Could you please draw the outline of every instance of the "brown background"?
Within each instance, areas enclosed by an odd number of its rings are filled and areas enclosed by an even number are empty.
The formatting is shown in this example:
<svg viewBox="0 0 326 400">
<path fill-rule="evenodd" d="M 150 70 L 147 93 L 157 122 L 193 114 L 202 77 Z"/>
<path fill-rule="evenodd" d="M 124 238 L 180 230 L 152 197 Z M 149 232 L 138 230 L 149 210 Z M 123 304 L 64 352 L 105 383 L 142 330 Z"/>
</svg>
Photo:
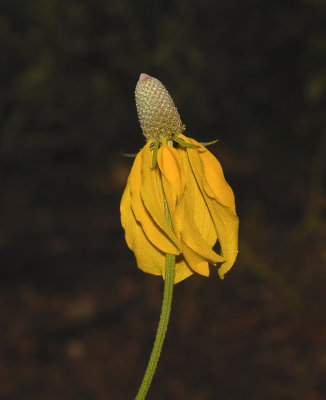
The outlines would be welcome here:
<svg viewBox="0 0 326 400">
<path fill-rule="evenodd" d="M 120 151 L 135 152 L 145 144 L 137 120 L 133 91 L 141 71 L 159 78 L 169 90 L 187 127 L 186 134 L 202 141 L 220 139 L 211 149 L 222 163 L 226 177 L 235 191 L 240 222 L 240 254 L 234 267 L 222 282 L 213 268 L 209 280 L 197 275 L 177 285 L 166 343 L 148 399 L 241 400 L 281 399 L 326 400 L 326 322 L 325 318 L 326 210 L 325 179 L 326 139 L 326 46 L 325 1 L 251 1 L 247 0 L 193 1 L 102 0 L 93 2 L 71 0 L 27 1 L 2 0 L 0 7 L 0 191 L 0 398 L 6 400 L 105 400 L 134 399 L 147 362 L 159 316 L 163 281 L 138 270 L 132 253 L 127 249 L 119 219 L 119 202 L 132 161 L 121 156 Z"/>
</svg>

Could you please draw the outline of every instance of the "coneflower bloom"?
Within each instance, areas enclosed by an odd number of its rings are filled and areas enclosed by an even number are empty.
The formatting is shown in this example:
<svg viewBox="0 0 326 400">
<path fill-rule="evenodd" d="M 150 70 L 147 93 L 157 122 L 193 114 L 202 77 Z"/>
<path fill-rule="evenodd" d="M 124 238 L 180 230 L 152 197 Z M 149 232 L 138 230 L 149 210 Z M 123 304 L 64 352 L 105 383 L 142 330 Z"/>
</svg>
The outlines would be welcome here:
<svg viewBox="0 0 326 400">
<path fill-rule="evenodd" d="M 134 252 L 138 267 L 145 272 L 165 277 L 165 254 L 175 254 L 175 283 L 187 278 L 195 272 L 205 276 L 209 276 L 209 264 L 219 265 L 218 274 L 222 278 L 235 262 L 238 246 L 238 223 L 233 192 L 225 180 L 221 165 L 211 152 L 201 143 L 182 134 L 184 130 L 179 114 L 169 94 L 160 81 L 142 73 L 136 87 L 136 103 L 139 121 L 147 142 L 135 158 L 121 202 L 121 219 L 128 247 Z M 171 216 L 173 228 L 168 224 L 165 212 L 166 204 Z M 219 251 L 213 249 L 218 240 Z"/>
</svg>

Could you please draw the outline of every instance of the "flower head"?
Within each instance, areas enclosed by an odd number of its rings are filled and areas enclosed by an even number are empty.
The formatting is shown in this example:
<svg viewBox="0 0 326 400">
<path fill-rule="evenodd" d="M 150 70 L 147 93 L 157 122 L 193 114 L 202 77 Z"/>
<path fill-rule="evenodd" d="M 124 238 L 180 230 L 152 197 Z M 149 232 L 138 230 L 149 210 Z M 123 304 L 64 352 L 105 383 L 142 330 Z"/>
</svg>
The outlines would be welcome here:
<svg viewBox="0 0 326 400">
<path fill-rule="evenodd" d="M 135 254 L 138 267 L 148 273 L 165 276 L 165 257 L 166 253 L 176 255 L 175 276 L 175 283 L 181 281 L 195 272 L 205 276 L 209 276 L 209 264 L 215 265 L 219 264 L 219 274 L 221 279 L 232 266 L 237 256 L 238 240 L 238 219 L 236 214 L 234 196 L 232 190 L 225 180 L 220 163 L 204 145 L 182 134 L 184 129 L 178 112 L 169 94 L 160 81 L 142 73 L 136 87 L 136 104 L 141 127 L 147 140 L 146 144 L 136 157 L 121 202 L 121 220 L 128 246 Z M 173 228 L 169 225 L 164 212 L 167 204 L 172 220 Z M 213 249 L 218 240 L 219 252 Z"/>
<path fill-rule="evenodd" d="M 182 126 L 180 116 L 169 93 L 160 81 L 146 74 L 141 74 L 138 82 L 136 86 L 135 95 L 137 111 L 140 124 L 144 134 L 147 139 L 158 140 L 166 137 L 170 137 L 178 134 L 181 132 Z"/>
</svg>

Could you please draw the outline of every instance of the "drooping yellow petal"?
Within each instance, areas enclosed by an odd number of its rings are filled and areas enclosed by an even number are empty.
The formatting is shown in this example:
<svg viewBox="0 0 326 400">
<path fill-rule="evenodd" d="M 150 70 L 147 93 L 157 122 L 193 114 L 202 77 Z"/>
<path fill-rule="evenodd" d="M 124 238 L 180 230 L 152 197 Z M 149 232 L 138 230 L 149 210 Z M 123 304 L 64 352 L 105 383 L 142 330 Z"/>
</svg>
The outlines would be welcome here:
<svg viewBox="0 0 326 400">
<path fill-rule="evenodd" d="M 150 141 L 148 141 L 142 151 L 142 162 L 141 177 L 140 192 L 143 203 L 147 211 L 156 223 L 176 247 L 181 251 L 181 244 L 180 242 L 168 224 L 165 214 L 164 203 L 164 195 L 161 174 L 158 168 L 152 168 L 152 153 L 150 150 Z"/>
<path fill-rule="evenodd" d="M 131 196 L 129 182 L 123 194 L 120 206 L 121 218 L 122 225 L 125 231 L 125 237 L 128 247 L 134 252 L 137 262 L 137 267 L 145 272 L 157 275 L 161 275 L 163 266 L 165 265 L 165 254 L 159 250 L 159 249 L 152 245 L 145 235 L 140 224 L 136 219 L 132 211 L 131 204 Z"/>
<path fill-rule="evenodd" d="M 129 179 L 128 179 L 126 187 L 123 193 L 122 198 L 120 204 L 120 209 L 121 223 L 123 228 L 125 232 L 125 238 L 128 246 L 132 251 L 132 243 L 133 219 L 130 218 L 130 213 L 132 213 L 131 206 L 131 197 L 130 190 Z"/>
<path fill-rule="evenodd" d="M 179 254 L 180 252 L 176 245 L 160 228 L 146 209 L 141 196 L 140 191 L 142 176 L 142 167 L 143 151 L 140 151 L 136 157 L 129 176 L 128 182 L 130 187 L 131 197 L 131 205 L 135 218 L 141 225 L 143 230 L 149 241 L 164 253 Z"/>
<path fill-rule="evenodd" d="M 191 212 L 189 207 L 185 206 L 183 209 L 183 220 L 184 218 L 183 228 L 181 231 L 181 238 L 183 250 L 184 250 L 184 243 L 202 258 L 214 265 L 218 262 L 223 262 L 224 258 L 217 254 L 207 243 L 204 239 L 202 232 L 204 232 L 199 230 L 194 221 L 191 217 Z M 214 237 L 216 234 L 214 231 Z"/>
<path fill-rule="evenodd" d="M 221 255 L 225 260 L 219 268 L 219 274 L 222 279 L 225 273 L 232 267 L 237 256 L 238 248 L 238 218 L 235 213 L 234 197 L 229 194 L 231 189 L 225 181 L 222 170 L 217 173 L 213 172 L 209 172 L 207 176 L 212 177 L 220 182 L 215 182 L 208 185 L 202 156 L 201 155 L 205 153 L 205 149 L 193 149 L 187 148 L 187 152 L 192 170 L 212 218 L 217 234 L 221 249 Z M 211 187 L 212 185 L 216 191 L 219 186 L 222 193 L 216 196 Z M 197 142 L 182 135 L 184 140 L 196 144 Z M 211 162 L 216 167 L 216 163 L 212 162 L 211 157 L 205 159 L 205 163 Z M 214 196 L 207 193 L 210 189 Z"/>
<path fill-rule="evenodd" d="M 215 198 L 222 204 L 231 208 L 235 212 L 235 201 L 233 191 L 226 181 L 223 172 L 221 165 L 213 154 L 205 147 L 202 147 L 198 149 L 188 149 L 188 154 L 190 159 L 200 158 L 201 162 L 200 173 L 203 178 L 202 180 L 203 186 L 208 196 Z M 182 135 L 180 135 L 184 140 L 193 144 L 200 145 L 200 143 L 193 139 Z"/>
<path fill-rule="evenodd" d="M 166 140 L 163 140 L 162 145 L 158 151 L 158 155 L 157 159 L 158 165 L 162 175 L 163 184 L 165 196 L 167 200 L 170 212 L 173 215 L 175 208 L 180 201 L 183 195 L 185 187 L 185 175 L 183 170 L 182 163 L 180 156 L 177 150 L 173 147 L 166 144 Z"/>
<path fill-rule="evenodd" d="M 237 256 L 238 250 L 238 230 L 239 222 L 238 218 L 231 209 L 220 204 L 216 200 L 206 196 L 207 205 L 212 215 L 214 223 L 216 228 L 221 249 L 221 253 L 225 260 L 219 268 L 218 272 L 222 280 L 227 272 L 231 269 L 234 263 Z"/>
<path fill-rule="evenodd" d="M 223 262 L 225 259 L 211 249 L 215 245 L 217 238 L 217 234 L 213 220 L 199 187 L 194 176 L 188 159 L 187 152 L 184 148 L 180 148 L 179 153 L 182 160 L 184 170 L 186 179 L 186 187 L 184 195 L 180 205 L 180 210 L 176 215 L 177 229 L 181 231 L 182 243 L 185 242 L 190 249 L 198 255 L 198 259 L 200 258 L 214 265 L 218 262 Z"/>
<path fill-rule="evenodd" d="M 206 148 L 205 151 L 198 152 L 200 158 L 203 164 L 206 183 L 204 187 L 208 195 L 212 191 L 216 199 L 222 204 L 232 209 L 234 213 L 236 212 L 235 207 L 235 201 L 233 192 L 231 188 L 227 183 L 224 177 L 223 171 L 221 165 L 211 152 L 210 153 Z"/>
<path fill-rule="evenodd" d="M 120 208 L 122 225 L 125 231 L 125 236 L 128 247 L 134 252 L 136 259 L 138 268 L 147 273 L 165 276 L 165 260 L 166 254 L 161 251 L 152 244 L 147 238 L 143 231 L 141 226 L 136 220 L 131 207 L 131 197 L 129 183 L 128 183 L 122 197 Z M 180 253 L 176 258 L 174 283 L 177 283 L 189 277 L 193 273 L 182 255 Z"/>
<path fill-rule="evenodd" d="M 183 243 L 183 254 L 187 262 L 192 270 L 204 276 L 209 276 L 209 265 L 206 259 L 202 257 L 191 249 L 187 244 Z"/>
</svg>

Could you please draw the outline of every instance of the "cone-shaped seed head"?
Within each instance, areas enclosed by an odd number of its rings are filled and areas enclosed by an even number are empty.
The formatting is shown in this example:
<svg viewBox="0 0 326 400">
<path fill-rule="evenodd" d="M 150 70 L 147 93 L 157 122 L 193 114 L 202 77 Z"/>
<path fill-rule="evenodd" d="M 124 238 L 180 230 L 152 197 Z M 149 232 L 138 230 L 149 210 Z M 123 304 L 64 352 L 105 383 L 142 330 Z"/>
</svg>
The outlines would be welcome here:
<svg viewBox="0 0 326 400">
<path fill-rule="evenodd" d="M 144 134 L 147 140 L 152 139 L 153 141 L 178 134 L 182 131 L 182 125 L 180 116 L 169 93 L 160 81 L 146 74 L 141 74 L 135 90 L 136 107 L 140 124 Z"/>
</svg>

